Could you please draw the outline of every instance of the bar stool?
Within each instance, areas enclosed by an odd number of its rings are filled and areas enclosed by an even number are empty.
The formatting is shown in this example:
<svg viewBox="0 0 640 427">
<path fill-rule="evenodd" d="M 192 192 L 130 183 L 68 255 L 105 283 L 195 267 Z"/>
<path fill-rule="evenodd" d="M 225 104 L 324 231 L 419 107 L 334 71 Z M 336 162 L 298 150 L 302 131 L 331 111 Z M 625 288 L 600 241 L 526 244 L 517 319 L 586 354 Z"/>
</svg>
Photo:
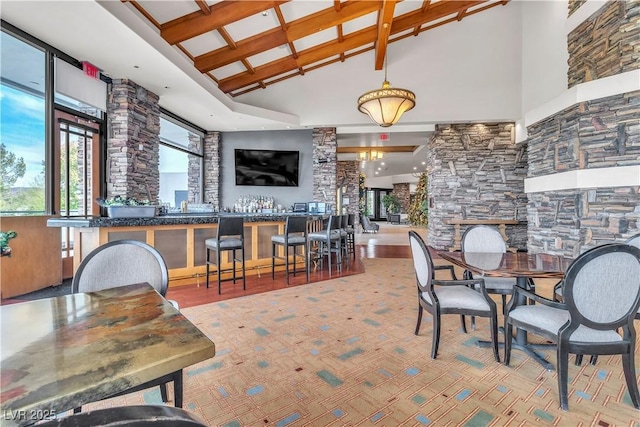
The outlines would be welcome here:
<svg viewBox="0 0 640 427">
<path fill-rule="evenodd" d="M 307 249 L 308 234 L 307 233 L 307 225 L 308 217 L 304 216 L 289 216 L 286 221 L 284 234 L 275 235 L 271 237 L 272 247 L 272 279 L 275 279 L 275 259 L 284 259 L 286 280 L 287 286 L 289 283 L 289 248 L 293 248 L 293 274 L 295 277 L 297 270 L 297 258 L 303 258 L 305 265 L 306 276 L 307 284 L 309 281 L 309 259 Z M 283 258 L 277 255 L 278 246 L 283 246 L 284 252 Z M 299 247 L 304 247 L 304 255 L 297 253 L 295 249 Z"/>
<path fill-rule="evenodd" d="M 348 214 L 346 230 L 347 234 L 347 254 L 352 255 L 355 259 L 355 214 Z"/>
<path fill-rule="evenodd" d="M 232 268 L 233 274 L 232 279 L 224 279 L 233 281 L 235 285 L 237 279 L 236 274 L 236 262 L 242 262 L 242 271 L 243 289 L 246 290 L 245 271 L 244 230 L 244 219 L 240 216 L 221 216 L 219 219 L 216 238 L 210 238 L 205 240 L 206 250 L 206 285 L 209 289 L 209 281 L 210 265 L 216 265 L 219 295 L 221 292 L 221 252 L 226 251 L 232 251 Z M 210 254 L 211 250 L 216 252 L 216 263 L 212 262 Z M 241 253 L 241 259 L 236 258 L 236 252 L 239 249 Z"/>
<path fill-rule="evenodd" d="M 311 255 L 311 244 L 315 243 L 317 247 L 314 253 L 319 262 L 320 268 L 323 268 L 324 256 L 327 255 L 329 274 L 331 275 L 332 269 L 331 254 L 334 253 L 337 268 L 341 269 L 341 243 L 342 238 L 340 232 L 341 223 L 339 215 L 332 215 L 328 218 L 326 229 L 321 231 L 308 234 L 308 243 L 307 247 L 309 256 Z"/>
</svg>

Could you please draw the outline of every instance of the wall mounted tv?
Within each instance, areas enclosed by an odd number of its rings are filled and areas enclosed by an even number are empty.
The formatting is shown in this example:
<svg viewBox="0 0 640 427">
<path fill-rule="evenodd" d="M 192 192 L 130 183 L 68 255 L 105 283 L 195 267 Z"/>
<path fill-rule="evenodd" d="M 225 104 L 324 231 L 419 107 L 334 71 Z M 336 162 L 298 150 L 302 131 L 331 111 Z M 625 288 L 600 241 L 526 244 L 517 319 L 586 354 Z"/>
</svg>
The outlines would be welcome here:
<svg viewBox="0 0 640 427">
<path fill-rule="evenodd" d="M 299 151 L 260 150 L 250 149 L 235 149 L 235 169 L 236 185 L 261 186 L 298 186 L 299 156 Z"/>
</svg>

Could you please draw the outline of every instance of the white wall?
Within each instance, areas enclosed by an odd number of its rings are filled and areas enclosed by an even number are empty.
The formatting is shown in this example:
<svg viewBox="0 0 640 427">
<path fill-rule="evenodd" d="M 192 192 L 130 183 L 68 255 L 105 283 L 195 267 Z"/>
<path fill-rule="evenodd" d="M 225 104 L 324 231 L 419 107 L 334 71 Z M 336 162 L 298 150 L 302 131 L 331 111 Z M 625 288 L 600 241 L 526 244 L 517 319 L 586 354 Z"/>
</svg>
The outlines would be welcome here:
<svg viewBox="0 0 640 427">
<path fill-rule="evenodd" d="M 221 134 L 220 153 L 221 159 L 220 182 L 220 209 L 231 208 L 241 195 L 270 196 L 274 197 L 276 203 L 288 208 L 296 202 L 305 202 L 312 201 L 313 189 L 313 139 L 311 130 L 293 130 L 287 131 L 226 132 Z M 263 186 L 236 186 L 235 181 L 235 148 L 249 149 L 276 150 L 292 150 L 300 152 L 299 163 L 299 187 Z"/>
<path fill-rule="evenodd" d="M 568 10 L 568 4 L 566 0 L 556 0 L 554 1 L 524 1 L 518 2 L 522 12 L 522 109 L 523 115 L 529 111 L 549 101 L 562 94 L 567 88 L 568 59 L 566 25 Z"/>
</svg>

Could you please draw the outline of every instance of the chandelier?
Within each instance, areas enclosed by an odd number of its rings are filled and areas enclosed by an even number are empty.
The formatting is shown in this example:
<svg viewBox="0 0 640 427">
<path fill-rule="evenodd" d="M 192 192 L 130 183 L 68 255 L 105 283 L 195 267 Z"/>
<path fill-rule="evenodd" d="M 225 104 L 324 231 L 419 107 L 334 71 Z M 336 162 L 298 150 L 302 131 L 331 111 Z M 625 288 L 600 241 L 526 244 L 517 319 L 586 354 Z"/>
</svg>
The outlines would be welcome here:
<svg viewBox="0 0 640 427">
<path fill-rule="evenodd" d="M 389 127 L 398 122 L 403 113 L 412 109 L 415 105 L 415 94 L 409 90 L 391 87 L 387 77 L 387 62 L 385 56 L 385 76 L 382 88 L 370 91 L 362 95 L 358 99 L 358 110 L 363 113 L 367 114 L 372 120 L 382 127 Z"/>
<path fill-rule="evenodd" d="M 371 150 L 359 152 L 358 155 L 358 160 L 363 161 L 374 161 L 381 160 L 383 157 L 383 152 L 379 150 L 373 149 L 371 149 Z"/>
</svg>

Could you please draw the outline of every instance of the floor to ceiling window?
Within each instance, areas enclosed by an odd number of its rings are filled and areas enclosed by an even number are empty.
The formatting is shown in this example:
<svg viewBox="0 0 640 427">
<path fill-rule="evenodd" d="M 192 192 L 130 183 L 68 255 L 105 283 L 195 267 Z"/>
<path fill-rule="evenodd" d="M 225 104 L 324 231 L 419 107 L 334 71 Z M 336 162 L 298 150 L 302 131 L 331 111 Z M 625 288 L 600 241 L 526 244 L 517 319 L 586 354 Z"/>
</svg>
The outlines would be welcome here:
<svg viewBox="0 0 640 427">
<path fill-rule="evenodd" d="M 0 70 L 0 213 L 4 215 L 41 215 L 47 211 L 46 188 L 45 86 L 45 52 L 3 31 L 0 36 L 2 66 Z"/>
<path fill-rule="evenodd" d="M 161 203 L 171 209 L 177 209 L 183 200 L 191 203 L 202 203 L 202 171 L 203 149 L 203 132 L 163 113 L 160 120 L 160 138 L 159 167 L 160 177 L 159 196 Z"/>
</svg>

